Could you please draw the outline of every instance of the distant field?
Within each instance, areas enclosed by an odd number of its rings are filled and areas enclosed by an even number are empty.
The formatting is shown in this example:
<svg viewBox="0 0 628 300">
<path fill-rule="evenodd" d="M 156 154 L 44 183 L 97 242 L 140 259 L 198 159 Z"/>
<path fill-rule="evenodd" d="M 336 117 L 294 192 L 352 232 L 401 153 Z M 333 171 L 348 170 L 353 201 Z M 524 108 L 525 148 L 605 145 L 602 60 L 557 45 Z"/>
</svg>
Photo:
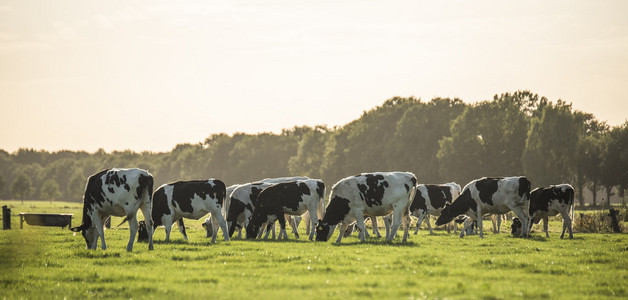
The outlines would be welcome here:
<svg viewBox="0 0 628 300">
<path fill-rule="evenodd" d="M 155 237 L 155 251 L 147 251 L 147 244 L 137 242 L 132 253 L 124 251 L 129 232 L 125 225 L 105 232 L 109 250 L 87 251 L 81 234 L 74 236 L 66 229 L 25 225 L 25 229 L 19 230 L 19 211 L 75 213 L 73 224 L 80 225 L 81 204 L 74 203 L 25 202 L 23 207 L 19 201 L 0 201 L 0 205 L 9 205 L 13 212 L 13 230 L 0 232 L 0 289 L 2 297 L 9 299 L 24 298 L 86 298 L 99 297 L 132 298 L 207 297 L 213 298 L 310 299 L 384 298 L 389 299 L 439 298 L 483 298 L 494 299 L 527 298 L 628 298 L 628 234 L 593 234 L 575 233 L 575 240 L 559 239 L 560 221 L 551 222 L 551 239 L 546 239 L 538 226 L 530 239 L 512 238 L 504 228 L 502 234 L 487 234 L 483 240 L 474 235 L 463 239 L 439 230 L 432 237 L 423 230 L 417 235 L 411 235 L 409 243 L 402 244 L 398 237 L 391 245 L 376 237 L 360 244 L 355 235 L 344 240 L 342 244 L 311 242 L 306 239 L 282 241 L 218 241 L 213 245 L 205 238 L 199 221 L 187 222 L 190 241 L 186 243 L 177 231 L 173 230 L 171 243 L 162 242 L 165 236 L 163 228 L 158 228 Z M 114 228 L 122 218 L 113 221 Z M 491 223 L 485 222 L 486 233 Z"/>
</svg>

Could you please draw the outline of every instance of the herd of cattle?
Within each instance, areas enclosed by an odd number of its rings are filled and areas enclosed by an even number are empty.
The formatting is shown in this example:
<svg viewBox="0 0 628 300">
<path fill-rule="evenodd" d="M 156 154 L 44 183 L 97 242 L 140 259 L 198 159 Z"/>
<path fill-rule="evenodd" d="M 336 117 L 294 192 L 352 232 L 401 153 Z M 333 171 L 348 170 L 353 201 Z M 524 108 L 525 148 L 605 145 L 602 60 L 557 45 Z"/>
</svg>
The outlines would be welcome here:
<svg viewBox="0 0 628 300">
<path fill-rule="evenodd" d="M 430 215 L 437 216 L 436 225 L 450 225 L 454 222 L 465 223 L 459 237 L 471 233 L 474 226 L 483 238 L 482 217 L 488 215 L 502 215 L 511 211 L 516 215 L 512 224 L 512 234 L 528 237 L 532 224 L 543 221 L 546 234 L 548 217 L 560 214 L 563 219 L 562 239 L 568 229 L 569 237 L 573 238 L 572 227 L 574 192 L 570 185 L 564 184 L 531 190 L 531 182 L 525 177 L 483 178 L 471 181 L 463 189 L 456 183 L 433 185 L 418 184 L 414 174 L 407 172 L 388 172 L 364 173 L 342 179 L 332 187 L 328 204 L 325 208 L 325 185 L 322 180 L 305 177 L 289 177 L 268 179 L 226 187 L 222 181 L 215 179 L 199 181 L 182 181 L 162 185 L 153 192 L 153 176 L 146 171 L 139 169 L 109 169 L 90 176 L 84 193 L 83 223 L 70 229 L 75 232 L 81 232 L 89 249 L 96 249 L 100 237 L 102 249 L 106 249 L 103 224 L 109 216 L 119 216 L 129 223 L 130 236 L 126 251 L 131 251 L 140 225 L 137 219 L 137 210 L 142 209 L 149 250 L 153 250 L 153 232 L 160 224 L 165 227 L 167 242 L 174 222 L 187 240 L 183 218 L 198 219 L 210 214 L 203 225 L 215 243 L 219 227 L 227 242 L 237 229 L 240 239 L 244 227 L 247 239 L 260 238 L 264 232 L 275 235 L 274 224 L 277 220 L 280 225 L 279 238 L 287 238 L 286 220 L 298 239 L 298 225 L 303 217 L 307 225 L 306 230 L 310 240 L 328 241 L 340 224 L 337 244 L 356 227 L 359 232 L 359 237 L 362 242 L 368 234 L 365 225 L 365 218 L 372 219 L 374 234 L 381 238 L 377 224 L 377 216 L 384 217 L 387 241 L 392 241 L 403 223 L 403 243 L 407 240 L 412 215 L 418 219 L 417 229 L 424 219 L 431 233 Z"/>
</svg>

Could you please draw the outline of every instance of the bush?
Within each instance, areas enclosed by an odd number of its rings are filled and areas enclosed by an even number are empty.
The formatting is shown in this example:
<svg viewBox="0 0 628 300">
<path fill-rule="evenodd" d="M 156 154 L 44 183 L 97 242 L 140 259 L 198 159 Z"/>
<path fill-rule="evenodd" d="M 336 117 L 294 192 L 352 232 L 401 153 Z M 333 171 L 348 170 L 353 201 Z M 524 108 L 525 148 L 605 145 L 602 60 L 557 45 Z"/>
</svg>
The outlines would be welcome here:
<svg viewBox="0 0 628 300">
<path fill-rule="evenodd" d="M 608 214 L 608 212 L 598 211 L 599 212 L 585 213 L 580 213 L 580 216 L 576 216 L 573 228 L 578 232 L 591 233 L 613 233 L 611 218 Z M 625 220 L 626 210 L 623 210 L 618 217 L 620 232 L 625 232 L 625 227 L 622 220 Z"/>
</svg>

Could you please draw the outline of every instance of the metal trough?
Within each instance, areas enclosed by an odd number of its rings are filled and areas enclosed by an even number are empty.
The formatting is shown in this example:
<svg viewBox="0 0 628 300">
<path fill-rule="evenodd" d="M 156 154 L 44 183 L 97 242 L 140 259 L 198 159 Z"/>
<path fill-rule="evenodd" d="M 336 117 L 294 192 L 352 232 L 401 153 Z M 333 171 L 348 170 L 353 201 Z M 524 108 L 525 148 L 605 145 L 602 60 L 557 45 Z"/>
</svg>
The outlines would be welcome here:
<svg viewBox="0 0 628 300">
<path fill-rule="evenodd" d="M 22 212 L 19 214 L 20 218 L 20 228 L 23 229 L 23 221 L 30 225 L 43 226 L 57 226 L 62 228 L 66 226 L 71 227 L 71 221 L 73 214 L 66 214 L 44 213 L 24 213 Z"/>
</svg>

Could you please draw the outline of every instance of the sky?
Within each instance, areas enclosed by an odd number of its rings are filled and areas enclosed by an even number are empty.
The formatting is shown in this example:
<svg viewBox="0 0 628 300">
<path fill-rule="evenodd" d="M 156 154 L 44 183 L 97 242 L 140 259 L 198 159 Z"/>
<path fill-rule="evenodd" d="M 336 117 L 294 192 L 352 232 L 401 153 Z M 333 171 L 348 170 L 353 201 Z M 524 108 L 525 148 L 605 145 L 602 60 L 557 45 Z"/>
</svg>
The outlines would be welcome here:
<svg viewBox="0 0 628 300">
<path fill-rule="evenodd" d="M 276 132 L 296 126 L 313 125 L 343 126 L 394 96 L 422 98 L 426 102 L 435 97 L 457 97 L 468 103 L 492 99 L 493 95 L 527 89 L 553 101 L 561 99 L 611 125 L 621 125 L 628 119 L 626 89 L 628 85 L 628 1 L 371 1 L 367 0 L 213 1 L 0 1 L 0 149 L 10 152 L 25 148 L 49 150 L 103 150 L 169 151 L 180 143 L 200 143 L 213 134 Z"/>
</svg>

